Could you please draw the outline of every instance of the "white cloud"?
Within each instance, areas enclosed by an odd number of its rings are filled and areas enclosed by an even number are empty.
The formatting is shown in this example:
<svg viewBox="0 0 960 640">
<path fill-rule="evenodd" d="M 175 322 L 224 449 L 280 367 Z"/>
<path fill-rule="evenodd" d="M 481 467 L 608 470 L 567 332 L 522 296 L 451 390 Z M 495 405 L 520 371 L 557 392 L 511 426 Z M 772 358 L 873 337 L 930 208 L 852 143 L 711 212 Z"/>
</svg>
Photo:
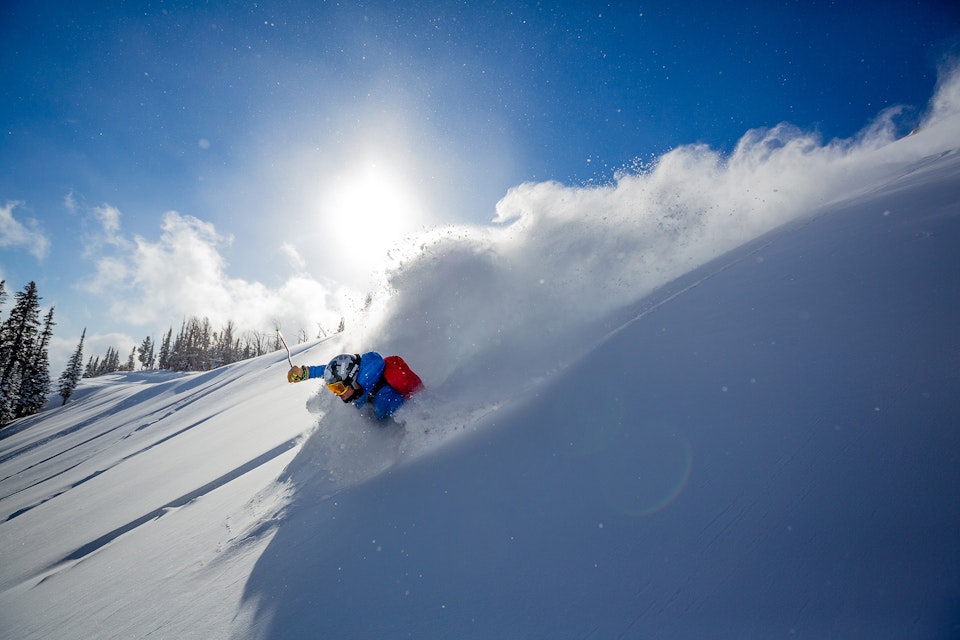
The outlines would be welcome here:
<svg viewBox="0 0 960 640">
<path fill-rule="evenodd" d="M 130 249 L 131 242 L 120 234 L 122 214 L 117 208 L 105 203 L 89 210 L 90 216 L 95 224 L 93 230 L 85 233 L 82 239 L 85 258 L 100 255 L 106 247 L 114 247 L 120 249 Z M 78 206 L 70 195 L 65 203 L 69 210 L 75 210 Z"/>
<path fill-rule="evenodd" d="M 294 270 L 299 272 L 304 270 L 306 267 L 306 261 L 297 249 L 296 247 L 289 243 L 286 242 L 281 245 L 280 250 L 283 255 L 287 257 L 289 263 Z"/>
<path fill-rule="evenodd" d="M 101 224 L 104 233 L 110 244 L 119 245 L 120 241 L 117 235 L 120 229 L 120 221 L 121 215 L 119 210 L 112 206 L 106 204 L 99 207 L 94 208 L 93 212 Z"/>
<path fill-rule="evenodd" d="M 88 291 L 109 301 L 112 316 L 135 325 L 161 328 L 193 316 L 209 318 L 215 328 L 231 320 L 242 330 L 272 329 L 276 321 L 295 331 L 303 329 L 311 336 L 316 335 L 318 325 L 328 328 L 336 325 L 352 298 L 349 292 L 318 282 L 304 275 L 293 276 L 276 289 L 259 282 L 230 277 L 227 264 L 221 252 L 230 245 L 232 239 L 220 234 L 211 223 L 172 211 L 163 216 L 160 238 L 155 241 L 139 236 L 130 241 L 120 234 L 119 212 L 111 207 L 102 207 L 97 210 L 104 227 L 114 238 L 115 253 L 98 257 L 96 276 L 84 285 Z M 300 256 L 286 245 L 281 251 L 296 265 Z"/>
<path fill-rule="evenodd" d="M 23 222 L 17 220 L 13 214 L 13 209 L 23 204 L 15 201 L 0 207 L 0 247 L 24 248 L 38 260 L 42 260 L 49 254 L 50 242 L 39 226 L 39 222 L 29 217 Z"/>
</svg>

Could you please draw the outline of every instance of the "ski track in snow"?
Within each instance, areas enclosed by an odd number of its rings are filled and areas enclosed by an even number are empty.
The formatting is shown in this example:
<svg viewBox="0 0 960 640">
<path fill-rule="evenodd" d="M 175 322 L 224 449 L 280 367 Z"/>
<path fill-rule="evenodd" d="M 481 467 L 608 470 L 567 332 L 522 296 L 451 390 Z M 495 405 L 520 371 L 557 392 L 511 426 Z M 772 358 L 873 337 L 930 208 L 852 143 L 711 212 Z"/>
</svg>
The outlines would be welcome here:
<svg viewBox="0 0 960 640">
<path fill-rule="evenodd" d="M 56 561 L 53 565 L 44 570 L 44 574 L 50 572 L 67 563 L 78 561 L 102 548 L 120 536 L 125 534 L 148 522 L 162 517 L 172 510 L 183 507 L 241 476 L 289 451 L 297 444 L 298 438 L 288 441 L 263 455 L 196 489 L 165 504 L 159 508 L 105 534 L 97 539 L 85 544 Z"/>
</svg>

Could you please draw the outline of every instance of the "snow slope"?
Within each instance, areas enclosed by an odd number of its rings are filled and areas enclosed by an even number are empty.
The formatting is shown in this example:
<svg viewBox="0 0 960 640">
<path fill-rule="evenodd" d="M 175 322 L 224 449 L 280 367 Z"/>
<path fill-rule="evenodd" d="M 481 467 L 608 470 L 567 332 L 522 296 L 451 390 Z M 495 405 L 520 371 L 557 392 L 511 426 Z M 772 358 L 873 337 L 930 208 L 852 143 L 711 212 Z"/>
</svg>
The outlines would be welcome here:
<svg viewBox="0 0 960 640">
<path fill-rule="evenodd" d="M 287 385 L 285 354 L 275 354 L 202 374 L 131 374 L 86 381 L 69 404 L 21 421 L 0 436 L 0 638 L 584 637 L 956 637 L 960 628 L 960 289 L 960 132 L 957 76 L 945 78 L 920 133 L 894 142 L 881 120 L 856 140 L 825 143 L 785 127 L 749 133 L 729 159 L 699 147 L 678 149 L 650 170 L 597 189 L 522 184 L 501 202 L 496 226 L 441 230 L 403 250 L 365 327 L 295 349 L 295 362 L 320 364 L 336 353 L 371 348 L 405 355 L 430 388 L 400 415 L 405 426 L 375 427 L 310 384 Z"/>
<path fill-rule="evenodd" d="M 953 638 L 960 630 L 960 546 L 955 535 L 960 517 L 960 280 L 957 259 L 960 240 L 960 153 L 918 164 L 879 192 L 831 208 L 712 262 L 633 307 L 634 318 L 585 356 L 580 366 L 560 372 L 522 401 L 486 416 L 472 433 L 421 464 L 404 465 L 324 501 L 322 484 L 299 473 L 318 456 L 302 451 L 291 465 L 293 501 L 245 587 L 245 601 L 257 604 L 256 637 L 439 637 L 478 638 L 694 637 Z"/>
</svg>

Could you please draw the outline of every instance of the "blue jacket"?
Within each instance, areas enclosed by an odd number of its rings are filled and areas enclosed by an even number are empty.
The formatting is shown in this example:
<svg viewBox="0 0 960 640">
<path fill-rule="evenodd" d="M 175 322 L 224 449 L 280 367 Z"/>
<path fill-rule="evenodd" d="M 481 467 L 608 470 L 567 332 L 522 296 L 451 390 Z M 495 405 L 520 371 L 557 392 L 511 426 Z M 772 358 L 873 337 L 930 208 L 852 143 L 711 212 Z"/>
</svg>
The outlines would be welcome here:
<svg viewBox="0 0 960 640">
<path fill-rule="evenodd" d="M 377 420 L 382 420 L 390 416 L 403 405 L 405 401 L 404 397 L 383 380 L 383 385 L 378 385 L 382 378 L 385 366 L 383 357 L 378 352 L 369 352 L 362 355 L 359 370 L 356 377 L 356 381 L 362 389 L 362 394 L 351 401 L 359 410 L 370 404 Z M 308 366 L 310 379 L 322 378 L 326 365 Z M 370 392 L 378 386 L 375 395 L 371 397 Z"/>
</svg>

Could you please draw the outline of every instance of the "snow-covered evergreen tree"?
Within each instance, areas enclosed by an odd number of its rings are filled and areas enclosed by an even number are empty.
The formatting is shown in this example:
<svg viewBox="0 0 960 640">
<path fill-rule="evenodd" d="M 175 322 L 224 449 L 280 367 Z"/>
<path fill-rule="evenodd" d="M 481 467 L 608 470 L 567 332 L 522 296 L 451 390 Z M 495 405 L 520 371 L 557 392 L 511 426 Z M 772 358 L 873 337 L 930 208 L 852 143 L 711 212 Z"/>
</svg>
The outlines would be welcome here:
<svg viewBox="0 0 960 640">
<path fill-rule="evenodd" d="M 118 350 L 109 346 L 106 356 L 101 362 L 96 375 L 102 375 L 116 372 L 120 370 L 120 358 Z"/>
<path fill-rule="evenodd" d="M 38 341 L 40 301 L 35 282 L 31 281 L 23 290 L 15 295 L 16 302 L 5 322 L 0 327 L 0 428 L 19 416 L 21 390 L 24 378 L 28 375 Z"/>
<path fill-rule="evenodd" d="M 83 374 L 83 344 L 85 337 L 85 327 L 80 340 L 66 367 L 58 381 L 58 391 L 62 399 L 62 404 L 65 404 L 76 389 Z"/>
<path fill-rule="evenodd" d="M 182 323 L 180 331 L 172 344 L 168 359 L 169 368 L 175 371 L 184 371 L 189 369 L 187 364 L 188 358 L 187 349 L 188 351 L 188 333 L 185 319 Z"/>
<path fill-rule="evenodd" d="M 83 378 L 90 378 L 95 376 L 97 369 L 99 365 L 99 357 L 90 356 L 83 373 Z"/>
<path fill-rule="evenodd" d="M 112 347 L 109 347 L 106 354 L 103 359 L 96 357 L 91 357 L 84 371 L 83 377 L 88 378 L 116 372 L 121 370 L 120 359 L 119 352 Z"/>
<path fill-rule="evenodd" d="M 24 375 L 21 382 L 20 395 L 18 399 L 16 416 L 21 417 L 35 414 L 43 409 L 49 396 L 51 383 L 49 365 L 48 349 L 53 333 L 52 328 L 56 324 L 53 319 L 55 309 L 51 308 L 45 316 L 43 329 L 35 345 L 28 349 L 27 358 L 24 367 Z"/>
<path fill-rule="evenodd" d="M 151 337 L 148 335 L 137 349 L 137 357 L 143 369 L 152 370 L 154 365 L 154 344 Z"/>
</svg>

